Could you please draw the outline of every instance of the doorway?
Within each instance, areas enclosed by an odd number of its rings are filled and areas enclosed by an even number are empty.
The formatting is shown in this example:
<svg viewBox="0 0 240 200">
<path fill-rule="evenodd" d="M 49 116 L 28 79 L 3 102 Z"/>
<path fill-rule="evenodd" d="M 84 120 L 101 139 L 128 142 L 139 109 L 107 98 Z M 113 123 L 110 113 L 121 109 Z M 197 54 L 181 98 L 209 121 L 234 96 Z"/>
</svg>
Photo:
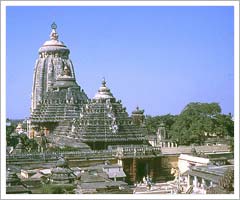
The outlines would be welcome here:
<svg viewBox="0 0 240 200">
<path fill-rule="evenodd" d="M 141 182 L 143 181 L 143 177 L 145 177 L 146 178 L 149 172 L 149 169 L 148 162 L 147 162 L 143 160 L 139 160 L 137 163 L 136 170 L 136 178 L 137 182 Z"/>
</svg>

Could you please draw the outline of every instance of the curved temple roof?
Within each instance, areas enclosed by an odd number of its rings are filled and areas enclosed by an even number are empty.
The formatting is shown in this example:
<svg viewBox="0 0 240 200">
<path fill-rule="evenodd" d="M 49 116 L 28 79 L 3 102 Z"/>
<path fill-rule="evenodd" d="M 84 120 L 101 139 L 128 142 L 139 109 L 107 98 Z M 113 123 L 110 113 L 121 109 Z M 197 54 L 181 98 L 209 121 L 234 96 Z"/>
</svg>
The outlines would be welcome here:
<svg viewBox="0 0 240 200">
<path fill-rule="evenodd" d="M 50 40 L 46 41 L 43 45 L 39 50 L 39 53 L 50 51 L 66 51 L 69 55 L 70 51 L 69 50 L 63 42 L 58 40 L 58 36 L 59 36 L 56 30 L 57 29 L 57 25 L 53 22 L 53 24 L 51 26 L 52 30 L 50 34 Z"/>
</svg>

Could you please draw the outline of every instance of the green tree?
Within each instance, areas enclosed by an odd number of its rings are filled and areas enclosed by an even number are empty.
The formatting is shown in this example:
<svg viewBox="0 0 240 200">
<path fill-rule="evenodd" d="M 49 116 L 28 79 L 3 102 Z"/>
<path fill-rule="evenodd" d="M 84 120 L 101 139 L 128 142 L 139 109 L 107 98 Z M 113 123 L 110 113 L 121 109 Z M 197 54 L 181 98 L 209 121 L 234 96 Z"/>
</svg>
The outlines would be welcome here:
<svg viewBox="0 0 240 200">
<path fill-rule="evenodd" d="M 31 139 L 30 139 L 26 136 L 28 135 L 22 134 L 20 134 L 20 136 L 22 143 L 26 149 L 26 150 L 30 152 L 37 151 L 38 147 L 38 145 L 36 141 L 37 140 Z"/>
<path fill-rule="evenodd" d="M 176 116 L 169 114 L 165 115 L 152 117 L 150 116 L 146 116 L 145 123 L 149 134 L 150 133 L 156 133 L 157 131 L 157 130 L 162 123 L 164 123 L 165 126 L 168 132 L 171 128 L 171 127 L 174 123 L 175 122 Z"/>
<path fill-rule="evenodd" d="M 15 126 L 11 125 L 9 126 L 7 126 L 6 129 L 6 138 L 7 146 L 11 146 L 15 147 L 17 145 L 18 141 L 18 137 L 12 137 L 12 135 L 15 131 Z"/>
<path fill-rule="evenodd" d="M 215 121 L 215 130 L 214 130 L 216 134 L 217 135 L 221 137 L 221 136 L 225 136 L 228 135 L 232 137 L 234 136 L 234 123 L 232 119 L 232 117 L 233 116 L 229 115 L 220 114 L 216 116 Z"/>
<path fill-rule="evenodd" d="M 202 103 L 196 102 L 198 103 L 189 103 L 183 110 L 176 118 L 175 123 L 171 127 L 170 134 L 171 138 L 178 142 L 181 145 L 187 145 L 195 143 L 198 144 L 202 144 L 208 137 L 217 135 L 215 136 L 223 137 L 227 135 L 233 135 L 233 129 L 234 125 L 230 115 L 225 115 L 221 114 L 221 107 L 216 103 Z"/>
</svg>

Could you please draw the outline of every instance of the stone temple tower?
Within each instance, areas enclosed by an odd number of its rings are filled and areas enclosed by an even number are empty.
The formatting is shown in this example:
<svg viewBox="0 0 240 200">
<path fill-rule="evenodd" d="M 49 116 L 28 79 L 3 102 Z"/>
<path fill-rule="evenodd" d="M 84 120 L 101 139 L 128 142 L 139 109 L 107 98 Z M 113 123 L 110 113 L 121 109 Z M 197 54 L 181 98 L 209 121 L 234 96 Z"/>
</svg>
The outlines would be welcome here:
<svg viewBox="0 0 240 200">
<path fill-rule="evenodd" d="M 50 40 L 46 41 L 40 48 L 38 54 L 40 55 L 36 61 L 33 78 L 33 83 L 31 101 L 31 114 L 30 118 L 31 126 L 37 128 L 35 129 L 40 129 L 44 127 L 50 130 L 50 131 L 54 129 L 59 125 L 63 125 L 63 121 L 65 123 L 70 122 L 76 118 L 78 118 L 82 105 L 88 101 L 88 97 L 85 93 L 76 82 L 73 64 L 69 58 L 70 51 L 63 42 L 59 41 L 57 30 L 56 32 L 57 27 L 54 22 L 51 27 Z"/>
<path fill-rule="evenodd" d="M 138 126 L 132 122 L 132 118 L 128 116 L 126 109 L 122 104 L 120 100 L 116 100 L 108 87 L 107 87 L 105 79 L 103 79 L 102 84 L 96 94 L 91 101 L 84 105 L 80 113 L 79 123 L 76 129 L 76 134 L 84 143 L 88 144 L 91 148 L 96 150 L 103 149 L 114 149 L 118 146 L 133 145 L 139 145 L 141 146 L 146 143 L 145 138 L 146 132 L 146 128 Z"/>
</svg>

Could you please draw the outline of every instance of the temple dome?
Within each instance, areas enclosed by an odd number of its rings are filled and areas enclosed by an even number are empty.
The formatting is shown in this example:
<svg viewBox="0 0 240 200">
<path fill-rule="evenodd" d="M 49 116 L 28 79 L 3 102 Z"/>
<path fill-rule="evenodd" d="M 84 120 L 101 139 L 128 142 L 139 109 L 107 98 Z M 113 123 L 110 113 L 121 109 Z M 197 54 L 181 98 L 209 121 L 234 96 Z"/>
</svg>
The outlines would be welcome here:
<svg viewBox="0 0 240 200">
<path fill-rule="evenodd" d="M 102 81 L 102 86 L 101 86 L 96 94 L 93 99 L 97 100 L 100 99 L 114 99 L 114 98 L 111 92 L 110 93 L 110 89 L 106 86 L 106 82 L 104 78 Z"/>
<path fill-rule="evenodd" d="M 64 43 L 62 41 L 51 39 L 53 40 L 49 40 L 44 43 L 43 46 L 59 46 L 66 47 Z"/>
<path fill-rule="evenodd" d="M 62 157 L 57 161 L 56 166 L 56 167 L 51 170 L 51 174 L 49 178 L 51 184 L 59 184 L 63 185 L 64 184 L 68 184 L 73 182 L 76 176 L 74 175 L 72 171 L 69 167 L 67 161 Z"/>
<path fill-rule="evenodd" d="M 143 115 L 144 111 L 145 110 L 140 110 L 138 106 L 137 105 L 136 110 L 132 111 L 132 114 L 136 114 Z"/>
<path fill-rule="evenodd" d="M 56 31 L 57 26 L 54 22 L 51 26 L 52 30 L 50 34 L 50 40 L 46 41 L 43 45 L 41 48 L 40 46 L 39 53 L 46 52 L 50 52 L 48 51 L 52 52 L 57 51 L 67 52 L 69 54 L 70 51 L 69 50 L 63 42 L 58 40 L 58 33 Z"/>
</svg>

